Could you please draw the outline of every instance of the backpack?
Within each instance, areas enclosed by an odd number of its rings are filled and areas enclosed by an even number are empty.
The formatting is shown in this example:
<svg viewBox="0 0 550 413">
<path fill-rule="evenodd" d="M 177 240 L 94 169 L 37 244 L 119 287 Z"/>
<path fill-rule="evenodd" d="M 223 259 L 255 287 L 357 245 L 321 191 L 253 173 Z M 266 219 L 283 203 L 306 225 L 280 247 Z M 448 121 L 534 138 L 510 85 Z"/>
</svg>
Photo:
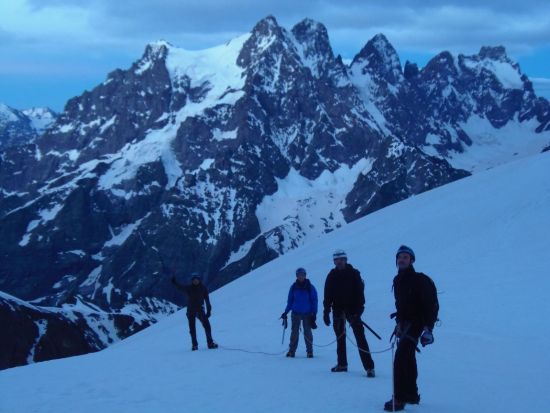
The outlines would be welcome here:
<svg viewBox="0 0 550 413">
<path fill-rule="evenodd" d="M 435 283 L 432 278 L 425 274 L 420 272 L 416 274 L 423 276 L 426 281 L 425 285 L 428 287 L 429 297 L 428 309 L 432 313 L 434 321 L 434 326 L 439 320 L 438 315 L 440 306 L 437 295 L 437 289 Z"/>
</svg>

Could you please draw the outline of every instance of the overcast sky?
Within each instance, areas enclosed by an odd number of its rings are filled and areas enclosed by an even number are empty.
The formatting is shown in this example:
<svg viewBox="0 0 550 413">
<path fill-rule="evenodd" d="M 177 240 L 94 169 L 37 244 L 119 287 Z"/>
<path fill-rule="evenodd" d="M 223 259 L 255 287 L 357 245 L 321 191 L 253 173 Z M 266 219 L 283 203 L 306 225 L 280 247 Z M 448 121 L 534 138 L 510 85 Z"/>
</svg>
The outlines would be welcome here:
<svg viewBox="0 0 550 413">
<path fill-rule="evenodd" d="M 190 49 L 199 49 L 216 45 L 251 30 L 255 23 L 268 15 L 274 15 L 279 23 L 288 29 L 307 16 L 327 26 L 334 52 L 350 60 L 376 33 L 384 33 L 397 50 L 403 62 L 408 59 L 423 65 L 430 57 L 443 50 L 468 54 L 476 53 L 482 45 L 504 45 L 509 55 L 520 63 L 522 71 L 535 80 L 535 87 L 540 94 L 550 97 L 550 49 L 550 2 L 537 0 L 480 0 L 432 1 L 394 0 L 390 1 L 344 0 L 131 0 L 0 0 L 0 101 L 19 109 L 34 106 L 48 106 L 60 111 L 68 99 L 103 81 L 108 72 L 116 68 L 126 68 L 141 55 L 146 43 L 163 38 L 178 46 Z"/>
</svg>

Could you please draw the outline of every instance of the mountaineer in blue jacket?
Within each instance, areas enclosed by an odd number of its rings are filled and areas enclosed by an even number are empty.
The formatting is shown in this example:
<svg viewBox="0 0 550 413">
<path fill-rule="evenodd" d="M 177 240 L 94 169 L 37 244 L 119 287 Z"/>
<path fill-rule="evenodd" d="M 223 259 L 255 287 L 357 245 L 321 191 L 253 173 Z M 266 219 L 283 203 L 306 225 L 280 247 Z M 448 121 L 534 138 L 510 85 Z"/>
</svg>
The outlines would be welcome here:
<svg viewBox="0 0 550 413">
<path fill-rule="evenodd" d="M 318 299 L 316 289 L 306 277 L 306 272 L 304 268 L 298 268 L 296 271 L 296 282 L 291 285 L 288 295 L 287 305 L 281 317 L 285 326 L 287 325 L 287 313 L 292 310 L 291 319 L 291 332 L 289 350 L 286 356 L 294 358 L 298 343 L 300 325 L 302 322 L 307 354 L 307 358 L 313 358 L 313 340 L 312 329 L 316 329 L 316 317 L 318 305 Z"/>
</svg>

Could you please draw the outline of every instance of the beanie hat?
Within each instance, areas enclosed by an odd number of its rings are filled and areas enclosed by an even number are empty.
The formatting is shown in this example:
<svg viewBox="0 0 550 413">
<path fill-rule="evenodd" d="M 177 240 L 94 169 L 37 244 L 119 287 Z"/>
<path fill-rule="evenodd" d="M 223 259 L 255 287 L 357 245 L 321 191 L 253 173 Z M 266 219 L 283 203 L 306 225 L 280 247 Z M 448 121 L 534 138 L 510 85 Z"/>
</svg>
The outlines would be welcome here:
<svg viewBox="0 0 550 413">
<path fill-rule="evenodd" d="M 347 258 L 347 255 L 345 251 L 340 249 L 334 251 L 333 255 L 333 259 L 344 258 L 348 259 Z"/>
<path fill-rule="evenodd" d="M 198 279 L 200 281 L 202 277 L 200 275 L 198 272 L 193 272 L 191 275 L 191 280 L 196 279 Z"/>
<path fill-rule="evenodd" d="M 405 245 L 401 245 L 397 251 L 396 256 L 396 260 L 397 258 L 397 256 L 401 253 L 406 253 L 410 255 L 411 259 L 411 263 L 414 263 L 415 261 L 415 255 L 413 250 L 409 247 Z"/>
<path fill-rule="evenodd" d="M 296 276 L 297 276 L 301 274 L 305 275 L 307 274 L 305 269 L 301 267 L 296 270 Z"/>
</svg>

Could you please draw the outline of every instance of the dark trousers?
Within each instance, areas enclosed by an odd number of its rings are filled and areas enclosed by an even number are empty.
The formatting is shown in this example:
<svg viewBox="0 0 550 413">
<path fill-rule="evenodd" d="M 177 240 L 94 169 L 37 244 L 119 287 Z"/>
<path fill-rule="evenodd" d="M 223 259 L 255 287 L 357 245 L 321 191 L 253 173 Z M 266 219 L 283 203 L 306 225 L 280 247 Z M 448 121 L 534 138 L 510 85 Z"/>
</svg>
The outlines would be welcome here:
<svg viewBox="0 0 550 413">
<path fill-rule="evenodd" d="M 211 332 L 211 326 L 208 319 L 205 314 L 203 309 L 199 309 L 201 310 L 187 312 L 187 316 L 189 324 L 189 332 L 191 336 L 193 347 L 198 345 L 196 334 L 196 319 L 199 319 L 205 331 L 208 344 L 213 343 Z"/>
<path fill-rule="evenodd" d="M 421 331 L 421 329 L 413 326 L 405 329 L 404 333 L 399 340 L 395 354 L 394 367 L 394 374 L 395 396 L 396 400 L 404 401 L 415 398 L 418 393 L 417 382 L 418 373 L 416 359 L 416 348 Z"/>
<path fill-rule="evenodd" d="M 337 342 L 337 347 L 338 365 L 343 366 L 347 366 L 346 333 L 346 320 L 349 322 L 354 334 L 363 366 L 365 370 L 374 369 L 374 362 L 369 352 L 370 350 L 366 339 L 363 325 L 359 316 L 334 312 L 333 325 L 334 331 L 338 339 Z"/>
<path fill-rule="evenodd" d="M 304 325 L 303 326 L 304 337 L 306 348 L 307 353 L 313 353 L 313 337 L 311 327 L 311 314 L 299 314 L 292 311 L 291 318 L 291 332 L 289 350 L 290 352 L 295 353 L 298 345 L 300 324 Z"/>
</svg>

